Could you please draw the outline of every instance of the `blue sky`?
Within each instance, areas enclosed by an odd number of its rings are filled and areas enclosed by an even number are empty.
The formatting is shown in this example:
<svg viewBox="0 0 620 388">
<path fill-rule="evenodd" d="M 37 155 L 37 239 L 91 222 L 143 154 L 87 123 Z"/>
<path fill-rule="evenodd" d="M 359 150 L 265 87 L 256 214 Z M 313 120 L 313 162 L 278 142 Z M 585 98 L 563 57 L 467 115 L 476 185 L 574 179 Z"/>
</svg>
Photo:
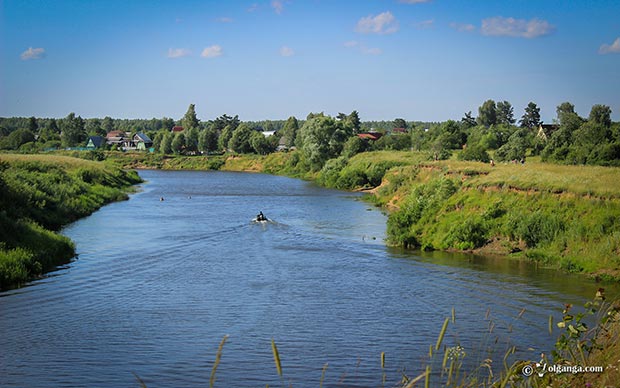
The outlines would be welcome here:
<svg viewBox="0 0 620 388">
<path fill-rule="evenodd" d="M 247 120 L 303 118 L 311 111 L 334 115 L 358 110 L 362 120 L 391 120 L 399 116 L 408 120 L 437 121 L 460 119 L 467 110 L 477 115 L 477 108 L 487 99 L 511 101 L 518 119 L 529 101 L 539 104 L 543 121 L 552 122 L 557 104 L 570 100 L 582 116 L 587 116 L 593 104 L 610 105 L 613 120 L 620 120 L 620 1 L 586 1 L 524 0 L 506 1 L 392 0 L 340 1 L 336 0 L 196 1 L 133 0 L 71 1 L 0 0 L 0 116 L 65 117 L 70 111 L 85 117 L 143 118 L 164 117 L 181 118 L 190 103 L 195 103 L 199 119 L 208 120 L 225 113 Z"/>
</svg>

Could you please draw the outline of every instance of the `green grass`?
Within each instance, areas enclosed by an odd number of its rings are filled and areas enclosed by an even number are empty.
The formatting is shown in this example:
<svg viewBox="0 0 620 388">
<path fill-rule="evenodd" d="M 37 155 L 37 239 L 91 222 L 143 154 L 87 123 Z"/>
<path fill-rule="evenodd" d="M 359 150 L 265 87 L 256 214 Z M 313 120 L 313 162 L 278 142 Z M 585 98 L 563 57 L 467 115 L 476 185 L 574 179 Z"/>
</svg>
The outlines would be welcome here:
<svg viewBox="0 0 620 388">
<path fill-rule="evenodd" d="M 135 172 L 110 167 L 97 162 L 56 155 L 24 155 L 0 154 L 0 289 L 16 286 L 58 265 L 66 262 L 75 255 L 73 243 L 67 238 L 53 232 L 70 222 L 90 214 L 107 203 L 128 198 L 126 192 L 128 187 L 141 181 Z"/>
</svg>

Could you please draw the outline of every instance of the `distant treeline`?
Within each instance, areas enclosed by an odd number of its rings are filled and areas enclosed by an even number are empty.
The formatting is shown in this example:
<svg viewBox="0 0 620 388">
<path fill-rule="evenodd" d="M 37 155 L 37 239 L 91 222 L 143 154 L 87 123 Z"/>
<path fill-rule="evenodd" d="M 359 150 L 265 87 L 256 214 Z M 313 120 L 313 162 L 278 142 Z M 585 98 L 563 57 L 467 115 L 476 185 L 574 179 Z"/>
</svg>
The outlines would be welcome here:
<svg viewBox="0 0 620 388">
<path fill-rule="evenodd" d="M 498 161 L 524 161 L 527 156 L 540 155 L 544 161 L 573 164 L 620 165 L 620 123 L 612 122 L 610 106 L 594 105 L 588 117 L 583 119 L 575 112 L 573 103 L 565 102 L 556 107 L 557 117 L 552 124 L 544 125 L 540 119 L 540 108 L 530 101 L 517 123 L 512 105 L 507 101 L 486 100 L 479 108 L 477 118 L 469 111 L 459 120 L 449 120 L 441 123 L 413 122 L 399 118 L 389 121 L 361 121 L 357 111 L 332 117 L 322 113 L 310 113 L 303 121 L 292 116 L 285 120 L 242 121 L 236 116 L 225 115 L 203 122 L 197 119 L 194 103 L 190 105 L 184 117 L 179 120 L 169 118 L 142 120 L 104 118 L 84 119 L 71 112 L 65 119 L 14 118 L 0 118 L 0 149 L 30 152 L 86 145 L 88 136 L 103 136 L 113 130 L 135 133 L 143 132 L 153 140 L 152 148 L 158 153 L 191 155 L 227 152 L 266 154 L 279 150 L 300 149 L 313 170 L 321 168 L 327 160 L 341 156 L 349 157 L 359 152 L 377 150 L 407 150 L 428 151 L 430 159 L 448 159 L 455 150 L 460 150 L 459 159 L 488 162 L 493 158 Z M 183 131 L 171 132 L 174 126 L 183 127 Z M 381 136 L 363 136 L 370 132 L 378 132 Z"/>
</svg>

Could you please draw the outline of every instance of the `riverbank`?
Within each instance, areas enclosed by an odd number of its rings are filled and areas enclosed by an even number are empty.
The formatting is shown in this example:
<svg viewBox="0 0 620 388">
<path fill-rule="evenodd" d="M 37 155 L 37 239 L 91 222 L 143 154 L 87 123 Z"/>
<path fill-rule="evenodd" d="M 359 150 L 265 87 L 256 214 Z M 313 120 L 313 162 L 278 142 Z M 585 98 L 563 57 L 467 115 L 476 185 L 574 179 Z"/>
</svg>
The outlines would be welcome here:
<svg viewBox="0 0 620 388">
<path fill-rule="evenodd" d="M 108 157 L 108 163 L 166 169 L 218 169 L 236 171 L 262 172 L 313 180 L 324 186 L 341 189 L 366 191 L 370 200 L 388 211 L 388 239 L 390 244 L 426 250 L 465 251 L 531 261 L 543 266 L 586 275 L 597 279 L 620 281 L 620 168 L 588 166 L 565 166 L 538 162 L 533 158 L 524 164 L 505 163 L 492 166 L 482 163 L 451 160 L 429 162 L 427 153 L 397 151 L 381 151 L 358 154 L 350 158 L 331 159 L 320 171 L 310 172 L 298 152 L 263 155 L 188 157 L 167 157 L 146 155 L 127 164 L 128 155 Z"/>
<path fill-rule="evenodd" d="M 0 290 L 17 286 L 61 264 L 68 262 L 75 254 L 74 244 L 66 237 L 56 233 L 64 225 L 91 214 L 105 204 L 128 198 L 127 193 L 130 186 L 142 181 L 134 171 L 126 171 L 96 162 L 56 155 L 24 155 L 0 154 Z"/>
</svg>

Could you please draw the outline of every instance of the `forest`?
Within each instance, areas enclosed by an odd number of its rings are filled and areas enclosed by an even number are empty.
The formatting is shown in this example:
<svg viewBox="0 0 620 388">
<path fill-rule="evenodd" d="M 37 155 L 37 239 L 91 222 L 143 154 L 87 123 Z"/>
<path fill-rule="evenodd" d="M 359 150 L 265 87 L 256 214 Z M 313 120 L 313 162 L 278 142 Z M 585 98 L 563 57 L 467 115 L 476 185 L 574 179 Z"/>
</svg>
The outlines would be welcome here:
<svg viewBox="0 0 620 388">
<path fill-rule="evenodd" d="M 540 156 L 542 161 L 564 164 L 615 166 L 620 165 L 620 123 L 611 121 L 611 107 L 604 105 L 593 105 L 587 119 L 578 115 L 572 102 L 564 102 L 556 107 L 557 115 L 552 124 L 544 124 L 540 118 L 540 108 L 533 102 L 528 103 L 518 121 L 511 102 L 488 99 L 478 108 L 477 117 L 467 111 L 461 119 L 442 122 L 407 121 L 401 118 L 388 121 L 361 121 L 358 111 L 332 117 L 323 113 L 309 113 L 304 120 L 292 116 L 285 120 L 241 121 L 238 116 L 223 115 L 208 121 L 198 121 L 194 104 L 190 104 L 184 116 L 178 120 L 165 117 L 158 119 L 114 119 L 110 117 L 85 119 L 72 112 L 62 119 L 28 117 L 0 118 L 0 149 L 29 153 L 86 146 L 89 136 L 105 136 L 112 131 L 120 131 L 132 134 L 144 133 L 154 141 L 150 151 L 163 154 L 197 155 L 229 152 L 243 154 L 253 153 L 263 155 L 278 151 L 296 149 L 301 150 L 309 170 L 320 170 L 328 160 L 339 156 L 350 157 L 360 152 L 382 150 L 411 150 L 428 152 L 429 159 L 439 160 L 448 159 L 456 152 L 458 159 L 484 162 L 525 161 L 528 156 Z M 114 149 L 119 147 L 108 144 L 105 149 Z M 181 131 L 170 131 L 174 127 L 182 127 Z"/>
</svg>

